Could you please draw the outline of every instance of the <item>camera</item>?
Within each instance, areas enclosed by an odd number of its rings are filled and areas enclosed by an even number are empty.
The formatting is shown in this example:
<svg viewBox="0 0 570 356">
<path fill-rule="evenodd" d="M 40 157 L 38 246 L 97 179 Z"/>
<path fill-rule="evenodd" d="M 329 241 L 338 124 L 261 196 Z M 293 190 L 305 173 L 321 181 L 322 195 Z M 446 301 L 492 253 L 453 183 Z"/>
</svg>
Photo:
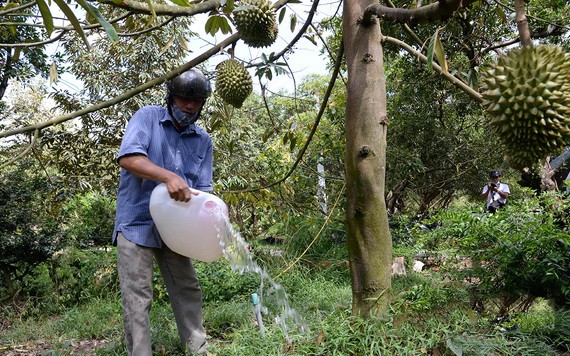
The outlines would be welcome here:
<svg viewBox="0 0 570 356">
<path fill-rule="evenodd" d="M 500 183 L 498 182 L 492 182 L 491 181 L 490 186 L 494 188 L 498 188 L 500 185 Z"/>
</svg>

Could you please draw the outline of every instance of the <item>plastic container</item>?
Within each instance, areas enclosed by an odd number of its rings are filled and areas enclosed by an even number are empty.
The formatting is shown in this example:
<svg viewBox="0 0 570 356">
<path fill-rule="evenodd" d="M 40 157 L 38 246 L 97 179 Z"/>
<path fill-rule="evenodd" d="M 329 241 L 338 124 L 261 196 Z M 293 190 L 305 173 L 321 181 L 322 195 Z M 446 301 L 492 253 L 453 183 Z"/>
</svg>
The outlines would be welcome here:
<svg viewBox="0 0 570 356">
<path fill-rule="evenodd" d="M 200 191 L 198 195 L 193 195 L 188 203 L 175 201 L 170 196 L 165 184 L 159 184 L 152 192 L 149 206 L 151 215 L 163 241 L 171 250 L 185 256 L 205 262 L 212 262 L 220 258 L 223 254 L 219 239 L 219 234 L 224 233 L 225 226 L 224 217 L 228 217 L 228 210 L 226 205 L 221 199 L 214 195 Z"/>
</svg>

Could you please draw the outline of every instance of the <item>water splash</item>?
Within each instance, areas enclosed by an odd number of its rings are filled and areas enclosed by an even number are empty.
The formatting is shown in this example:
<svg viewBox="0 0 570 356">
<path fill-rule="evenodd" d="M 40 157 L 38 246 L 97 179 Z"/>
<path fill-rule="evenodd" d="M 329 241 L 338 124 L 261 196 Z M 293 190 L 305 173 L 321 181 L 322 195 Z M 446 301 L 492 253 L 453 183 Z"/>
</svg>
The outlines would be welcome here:
<svg viewBox="0 0 570 356">
<path fill-rule="evenodd" d="M 248 272 L 252 272 L 258 274 L 261 280 L 258 294 L 260 297 L 261 310 L 263 314 L 268 315 L 272 314 L 264 304 L 264 297 L 274 299 L 277 311 L 274 320 L 280 327 L 283 332 L 288 343 L 292 343 L 289 334 L 290 325 L 304 334 L 310 331 L 301 315 L 294 309 L 290 305 L 287 293 L 284 288 L 273 280 L 269 274 L 254 261 L 247 244 L 239 233 L 235 230 L 227 217 L 219 211 L 215 215 L 213 220 L 217 230 L 219 241 L 223 251 L 223 255 L 230 264 L 233 270 L 237 271 L 241 274 Z M 265 283 L 269 285 L 265 290 Z"/>
</svg>

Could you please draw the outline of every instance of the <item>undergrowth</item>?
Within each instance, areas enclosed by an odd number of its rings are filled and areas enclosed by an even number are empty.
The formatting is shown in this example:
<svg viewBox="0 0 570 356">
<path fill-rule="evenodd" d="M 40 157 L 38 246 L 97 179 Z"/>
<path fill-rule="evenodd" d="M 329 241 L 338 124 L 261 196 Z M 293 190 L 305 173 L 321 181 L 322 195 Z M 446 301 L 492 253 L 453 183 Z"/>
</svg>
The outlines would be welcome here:
<svg viewBox="0 0 570 356">
<path fill-rule="evenodd" d="M 544 355 L 561 355 L 570 353 L 570 312 L 560 302 L 555 309 L 550 302 L 537 294 L 523 308 L 505 308 L 500 289 L 513 285 L 484 284 L 492 271 L 488 268 L 480 276 L 477 293 L 473 294 L 473 270 L 458 265 L 466 261 L 456 258 L 459 252 L 472 259 L 479 257 L 484 244 L 488 244 L 487 250 L 499 253 L 496 246 L 518 246 L 519 251 L 537 246 L 528 231 L 539 231 L 545 242 L 555 230 L 558 246 L 566 246 L 566 228 L 558 229 L 561 219 L 537 216 L 536 212 L 516 215 L 516 208 L 510 207 L 508 216 L 478 216 L 466 211 L 450 211 L 437 216 L 438 225 L 426 230 L 417 228 L 421 222 L 403 219 L 398 226 L 394 255 L 405 257 L 407 274 L 393 277 L 390 306 L 382 313 L 365 319 L 351 314 L 351 285 L 344 244 L 331 239 L 308 246 L 314 238 L 313 230 L 294 240 L 271 245 L 257 240 L 250 243 L 256 260 L 287 293 L 287 300 L 296 313 L 285 314 L 272 284 L 251 273 L 238 274 L 224 259 L 213 263 L 195 263 L 204 295 L 204 323 L 210 339 L 210 355 Z M 57 355 L 89 354 L 104 355 L 124 355 L 122 314 L 115 270 L 116 251 L 112 247 L 109 251 L 69 250 L 56 255 L 56 271 L 44 266 L 25 284 L 30 290 L 0 307 L 0 354 L 17 355 L 16 350 Z M 168 296 L 159 275 L 155 273 L 155 300 L 151 313 L 153 353 L 157 355 L 183 355 L 177 329 L 168 301 Z M 501 252 L 501 259 L 488 253 L 484 257 L 506 271 L 515 257 L 537 270 L 564 272 L 564 264 L 552 268 L 552 254 L 546 254 L 542 261 Z M 411 268 L 418 253 L 429 248 L 440 261 L 417 272 Z M 264 335 L 257 324 L 251 298 L 253 292 L 262 297 Z M 483 298 L 485 308 L 474 310 L 474 297 Z M 82 343 L 98 341 L 93 348 L 81 348 Z M 480 229 L 493 226 L 493 234 Z M 504 225 L 516 221 L 516 229 Z M 557 250 L 559 261 L 563 260 L 564 254 Z M 547 286 L 567 286 L 562 279 L 559 284 Z M 517 285 L 522 294 L 525 285 Z M 528 220 L 533 226 L 523 225 Z"/>
</svg>

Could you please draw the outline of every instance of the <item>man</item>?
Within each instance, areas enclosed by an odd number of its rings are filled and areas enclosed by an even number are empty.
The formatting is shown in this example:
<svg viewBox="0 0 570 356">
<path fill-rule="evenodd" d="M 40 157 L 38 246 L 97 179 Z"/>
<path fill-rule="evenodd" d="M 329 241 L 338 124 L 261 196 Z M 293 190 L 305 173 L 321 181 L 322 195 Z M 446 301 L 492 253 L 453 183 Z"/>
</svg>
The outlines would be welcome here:
<svg viewBox="0 0 570 356">
<path fill-rule="evenodd" d="M 190 352 L 204 353 L 207 347 L 206 336 L 202 323 L 202 296 L 195 270 L 190 259 L 173 252 L 162 242 L 149 211 L 150 196 L 155 186 L 165 182 L 171 198 L 177 201 L 188 202 L 196 193 L 189 188 L 205 191 L 212 190 L 212 167 L 213 145 L 210 136 L 196 124 L 205 101 L 212 94 L 209 80 L 198 69 L 190 69 L 167 83 L 167 107 L 151 106 L 143 107 L 134 114 L 127 127 L 120 149 L 117 160 L 122 168 L 117 198 L 116 221 L 112 240 L 118 247 L 118 271 L 121 288 L 127 351 L 129 355 L 141 356 L 152 355 L 149 319 L 149 312 L 152 302 L 152 284 L 153 258 L 156 260 L 166 285 L 183 347 Z"/>
<path fill-rule="evenodd" d="M 506 200 L 510 192 L 509 185 L 500 182 L 501 176 L 500 172 L 495 170 L 490 172 L 490 177 L 491 181 L 483 187 L 481 199 L 486 200 L 486 211 L 493 213 L 498 209 L 506 205 Z"/>
</svg>

